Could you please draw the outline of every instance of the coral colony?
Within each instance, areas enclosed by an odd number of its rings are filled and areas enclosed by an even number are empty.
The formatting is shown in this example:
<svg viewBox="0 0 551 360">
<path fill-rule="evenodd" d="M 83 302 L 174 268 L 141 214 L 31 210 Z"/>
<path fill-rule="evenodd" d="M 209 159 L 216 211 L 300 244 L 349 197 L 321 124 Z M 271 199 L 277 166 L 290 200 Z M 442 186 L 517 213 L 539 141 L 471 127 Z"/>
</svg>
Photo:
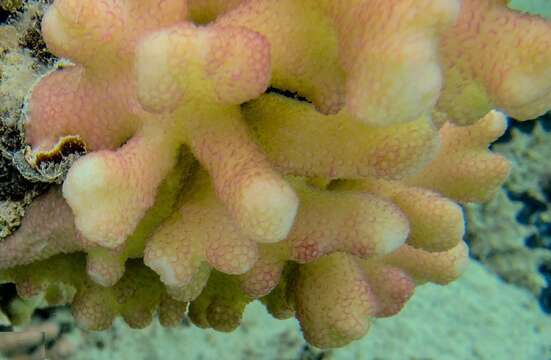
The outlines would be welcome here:
<svg viewBox="0 0 551 360">
<path fill-rule="evenodd" d="M 43 36 L 50 51 L 73 62 L 44 76 L 31 91 L 25 125 L 29 164 L 42 168 L 69 149 L 86 149 L 86 153 L 72 165 L 61 187 L 53 187 L 29 206 L 20 228 L 0 243 L 0 280 L 15 283 L 22 298 L 43 293 L 49 304 L 69 303 L 80 326 L 96 330 L 107 329 L 119 315 L 133 328 L 146 327 L 157 313 L 163 326 L 177 325 L 186 316 L 196 325 L 228 332 L 238 327 L 245 305 L 258 298 L 276 318 L 297 317 L 308 342 L 319 347 L 338 347 L 365 336 L 372 318 L 396 315 L 420 283 L 446 284 L 460 276 L 468 262 L 461 203 L 490 200 L 510 172 L 507 160 L 488 151 L 488 145 L 506 130 L 505 114 L 521 120 L 533 119 L 551 108 L 551 24 L 540 17 L 509 10 L 503 0 L 56 0 L 46 13 L 42 24 Z"/>
</svg>

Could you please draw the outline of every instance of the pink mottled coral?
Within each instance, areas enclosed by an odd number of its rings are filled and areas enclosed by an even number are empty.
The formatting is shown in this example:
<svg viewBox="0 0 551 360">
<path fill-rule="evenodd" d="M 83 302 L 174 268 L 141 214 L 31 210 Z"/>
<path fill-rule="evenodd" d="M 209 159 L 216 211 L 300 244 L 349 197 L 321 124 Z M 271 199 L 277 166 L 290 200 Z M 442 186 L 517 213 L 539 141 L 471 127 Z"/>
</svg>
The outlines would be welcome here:
<svg viewBox="0 0 551 360">
<path fill-rule="evenodd" d="M 510 172 L 510 163 L 500 155 L 494 154 L 487 149 L 489 143 L 495 141 L 506 130 L 506 122 L 504 114 L 496 111 L 492 111 L 471 126 L 461 127 L 448 123 L 439 131 L 442 143 L 442 148 L 436 159 L 414 176 L 407 180 L 408 183 L 431 189 L 460 202 L 486 201 L 492 198 L 500 185 L 504 182 Z"/>
<path fill-rule="evenodd" d="M 18 265 L 23 265 L 47 258 L 58 253 L 73 252 L 80 249 L 76 230 L 73 221 L 71 210 L 60 195 L 58 190 L 52 189 L 34 201 L 26 210 L 26 216 L 17 232 L 0 243 L 0 268 L 8 268 Z M 48 213 L 48 217 L 42 216 Z"/>
<path fill-rule="evenodd" d="M 443 0 L 376 0 L 372 1 L 353 1 L 349 3 L 340 1 L 329 1 L 330 13 L 334 21 L 339 42 L 339 60 L 346 74 L 346 109 L 361 120 L 372 125 L 387 125 L 411 121 L 426 113 L 437 101 L 443 81 L 439 65 L 440 59 L 438 44 L 441 35 L 454 23 L 459 11 L 458 1 Z"/>
<path fill-rule="evenodd" d="M 551 71 L 549 65 L 551 58 L 551 41 L 549 35 L 551 31 L 551 23 L 538 16 L 526 15 L 507 9 L 504 0 L 462 0 L 460 16 L 456 23 L 443 37 L 441 46 L 444 72 L 446 82 L 437 105 L 438 109 L 447 112 L 454 122 L 460 124 L 469 124 L 483 116 L 493 108 L 500 108 L 517 119 L 522 120 L 532 119 L 546 112 L 551 101 Z"/>
<path fill-rule="evenodd" d="M 279 0 L 101 0 L 56 0 L 44 16 L 43 35 L 51 51 L 74 62 L 43 77 L 32 91 L 26 125 L 30 161 L 37 159 L 61 140 L 81 141 L 88 152 L 70 168 L 61 190 L 56 187 L 30 205 L 20 230 L 0 243 L 0 280 L 14 282 L 21 296 L 28 297 L 46 290 L 52 303 L 70 302 L 77 322 L 90 329 L 105 329 L 119 315 L 132 327 L 146 327 L 156 310 L 163 324 L 175 326 L 186 313 L 195 325 L 225 331 L 236 329 L 246 304 L 259 298 L 276 318 L 297 316 L 307 340 L 319 347 L 342 346 L 365 335 L 374 318 L 396 315 L 412 295 L 416 286 L 429 282 L 445 284 L 460 276 L 468 261 L 463 214 L 457 202 L 484 201 L 492 197 L 509 172 L 509 163 L 487 149 L 506 129 L 505 112 L 526 120 L 551 108 L 551 60 L 547 46 L 551 25 L 542 19 L 513 12 L 500 0 Z"/>
<path fill-rule="evenodd" d="M 222 272 L 232 274 L 240 274 L 249 270 L 257 259 L 257 244 L 242 233 L 231 219 L 228 213 L 214 195 L 210 181 L 204 174 L 200 174 L 179 212 L 175 213 L 172 218 L 165 222 L 147 243 L 144 256 L 145 263 L 160 274 L 162 281 L 169 286 L 180 287 L 187 286 L 200 268 L 201 262 L 207 262 L 216 269 Z"/>
</svg>

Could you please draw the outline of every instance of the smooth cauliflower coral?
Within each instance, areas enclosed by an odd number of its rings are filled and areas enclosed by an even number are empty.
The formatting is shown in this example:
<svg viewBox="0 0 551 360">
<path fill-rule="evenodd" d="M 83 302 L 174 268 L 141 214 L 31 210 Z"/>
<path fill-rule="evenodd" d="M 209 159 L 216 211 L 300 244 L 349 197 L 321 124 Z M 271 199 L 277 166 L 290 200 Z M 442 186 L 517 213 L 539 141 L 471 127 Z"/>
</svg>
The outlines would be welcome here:
<svg viewBox="0 0 551 360">
<path fill-rule="evenodd" d="M 25 127 L 30 149 L 26 157 L 33 166 L 42 166 L 64 144 L 76 144 L 88 150 L 71 168 L 61 188 L 54 188 L 31 204 L 18 232 L 0 242 L 0 280 L 14 282 L 23 298 L 45 291 L 50 303 L 70 302 L 77 322 L 90 329 L 106 329 L 118 314 L 132 327 L 145 327 L 157 310 L 163 325 L 176 325 L 185 314 L 197 325 L 227 332 L 237 327 L 246 304 L 259 298 L 276 318 L 298 317 L 307 340 L 318 347 L 340 347 L 366 334 L 372 318 L 397 314 L 421 283 L 445 284 L 459 277 L 468 262 L 461 203 L 490 199 L 510 172 L 507 160 L 488 151 L 488 145 L 506 131 L 505 113 L 524 119 L 533 118 L 551 108 L 551 24 L 541 18 L 514 12 L 502 0 L 188 0 L 56 0 L 43 17 L 43 35 L 50 51 L 75 63 L 47 74 L 32 90 Z"/>
</svg>

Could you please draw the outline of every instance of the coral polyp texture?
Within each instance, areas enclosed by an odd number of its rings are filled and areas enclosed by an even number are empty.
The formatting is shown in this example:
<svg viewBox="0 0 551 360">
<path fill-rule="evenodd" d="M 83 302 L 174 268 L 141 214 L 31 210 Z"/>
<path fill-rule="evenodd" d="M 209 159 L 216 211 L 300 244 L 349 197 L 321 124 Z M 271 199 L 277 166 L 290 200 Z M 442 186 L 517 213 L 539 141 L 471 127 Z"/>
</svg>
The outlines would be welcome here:
<svg viewBox="0 0 551 360">
<path fill-rule="evenodd" d="M 509 161 L 487 149 L 507 128 L 506 113 L 525 121 L 551 109 L 551 24 L 540 17 L 514 12 L 501 0 L 187 0 L 55 0 L 43 17 L 42 34 L 51 53 L 70 60 L 39 80 L 29 97 L 25 128 L 28 150 L 25 157 L 32 167 L 46 167 L 71 149 L 87 150 L 69 169 L 62 186 L 54 186 L 30 205 L 19 229 L 0 242 L 0 281 L 15 283 L 22 298 L 43 295 L 50 304 L 69 303 L 79 324 L 93 330 L 107 329 L 118 314 L 132 327 L 145 327 L 157 311 L 163 324 L 174 325 L 187 315 L 195 325 L 229 332 L 238 326 L 245 306 L 258 298 L 276 318 L 297 317 L 307 340 L 318 347 L 339 347 L 365 335 L 373 319 L 397 314 L 420 284 L 427 282 L 445 284 L 459 277 L 469 262 L 461 203 L 489 201 L 509 174 Z"/>
</svg>

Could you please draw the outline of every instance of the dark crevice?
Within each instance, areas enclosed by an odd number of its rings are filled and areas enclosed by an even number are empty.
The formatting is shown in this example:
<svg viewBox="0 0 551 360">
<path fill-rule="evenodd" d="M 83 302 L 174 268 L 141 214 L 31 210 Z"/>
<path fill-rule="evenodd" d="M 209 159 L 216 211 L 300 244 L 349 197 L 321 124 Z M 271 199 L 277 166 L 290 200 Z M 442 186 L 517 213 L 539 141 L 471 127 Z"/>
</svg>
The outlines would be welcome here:
<svg viewBox="0 0 551 360">
<path fill-rule="evenodd" d="M 501 136 L 491 144 L 490 144 L 489 148 L 492 149 L 494 145 L 495 144 L 499 144 L 508 143 L 513 140 L 512 139 L 512 130 L 513 126 L 516 122 L 510 118 L 507 117 L 507 126 L 506 130 L 503 134 L 502 136 Z"/>
<path fill-rule="evenodd" d="M 546 211 L 548 206 L 547 204 L 533 197 L 527 193 L 522 193 L 518 194 L 511 192 L 506 193 L 512 201 L 518 202 L 522 202 L 524 206 L 517 214 L 516 219 L 518 222 L 524 225 L 532 224 L 534 223 L 533 219 L 535 214 Z"/>
<path fill-rule="evenodd" d="M 7 11 L 2 8 L 0 8 L 0 24 L 6 23 L 11 14 L 11 13 Z"/>
<path fill-rule="evenodd" d="M 6 309 L 9 305 L 13 299 L 17 298 L 17 293 L 15 284 L 11 283 L 7 283 L 3 284 L 0 284 L 0 309 Z"/>
<path fill-rule="evenodd" d="M 550 173 L 543 176 L 540 180 L 540 185 L 542 189 L 543 194 L 545 197 L 547 202 L 551 204 L 551 170 L 550 168 Z"/>
<path fill-rule="evenodd" d="M 7 283 L 3 284 L 0 284 L 0 312 L 7 313 L 9 306 L 14 299 L 17 298 L 17 293 L 15 284 L 11 283 Z M 0 325 L 0 332 L 8 332 L 13 331 L 13 327 L 10 325 Z"/>
<path fill-rule="evenodd" d="M 307 344 L 305 344 L 301 349 L 301 350 L 298 356 L 297 360 L 322 360 L 326 358 L 329 353 L 330 352 L 315 350 L 314 348 Z"/>
<path fill-rule="evenodd" d="M 22 8 L 23 2 L 19 3 L 19 4 L 14 1 L 7 0 L 2 0 L 0 4 L 0 24 L 6 23 L 18 13 L 16 12 Z"/>
<path fill-rule="evenodd" d="M 545 277 L 547 283 L 547 287 L 542 290 L 539 297 L 539 302 L 541 307 L 546 314 L 551 314 L 551 263 L 547 263 L 549 264 L 544 264 L 540 266 L 539 270 L 541 274 Z"/>
<path fill-rule="evenodd" d="M 551 131 L 551 111 L 539 117 L 536 121 L 519 121 L 515 119 L 511 118 L 507 118 L 508 125 L 506 130 L 504 134 L 498 139 L 493 144 L 509 143 L 512 139 L 512 132 L 514 128 L 525 134 L 532 134 L 536 125 L 536 122 L 540 124 L 544 131 L 548 132 Z"/>
<path fill-rule="evenodd" d="M 266 91 L 266 93 L 273 93 L 277 94 L 299 101 L 311 103 L 313 103 L 305 97 L 295 92 L 289 90 L 285 90 L 272 87 L 269 87 Z"/>
<path fill-rule="evenodd" d="M 11 332 L 13 331 L 13 327 L 11 326 L 0 325 L 0 333 L 3 332 Z"/>
<path fill-rule="evenodd" d="M 540 117 L 538 121 L 539 121 L 542 127 L 545 131 L 551 132 L 551 112 L 549 112 L 547 113 L 541 117 Z"/>
</svg>

